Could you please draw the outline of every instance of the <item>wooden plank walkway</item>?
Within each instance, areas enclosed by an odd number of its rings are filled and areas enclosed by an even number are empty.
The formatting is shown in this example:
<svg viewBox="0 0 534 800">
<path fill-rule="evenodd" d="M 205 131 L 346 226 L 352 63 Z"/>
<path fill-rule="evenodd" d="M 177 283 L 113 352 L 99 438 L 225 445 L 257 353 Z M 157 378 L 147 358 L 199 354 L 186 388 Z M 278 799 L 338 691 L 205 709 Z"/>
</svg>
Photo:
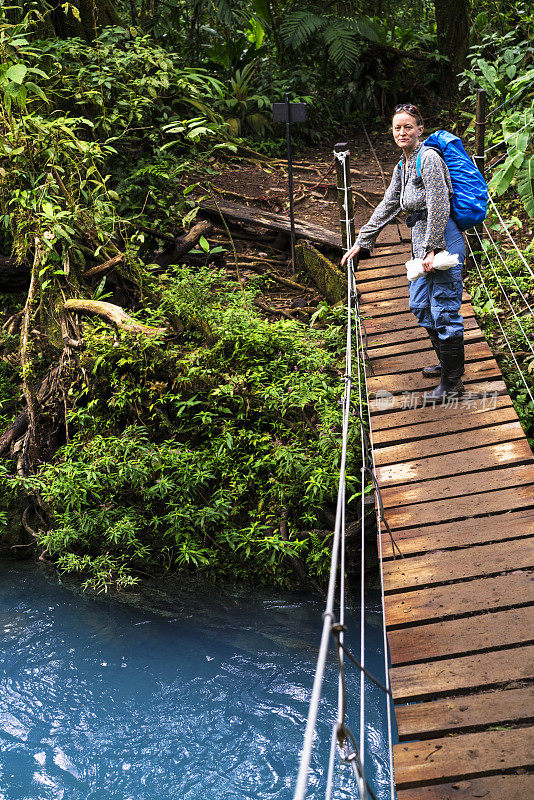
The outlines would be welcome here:
<svg viewBox="0 0 534 800">
<path fill-rule="evenodd" d="M 386 621 L 391 660 L 390 676 L 400 743 L 394 747 L 395 777 L 399 800 L 527 800 L 534 797 L 534 542 L 534 459 L 496 362 L 476 322 L 468 294 L 464 293 L 462 309 L 465 321 L 466 366 L 464 398 L 445 406 L 423 407 L 423 393 L 438 382 L 422 378 L 421 366 L 436 362 L 430 341 L 409 311 L 404 262 L 410 257 L 407 244 L 378 248 L 372 258 L 359 264 L 357 280 L 368 339 L 368 383 L 377 478 L 381 489 L 385 516 L 404 557 L 395 559 L 388 534 L 382 536 Z"/>
</svg>

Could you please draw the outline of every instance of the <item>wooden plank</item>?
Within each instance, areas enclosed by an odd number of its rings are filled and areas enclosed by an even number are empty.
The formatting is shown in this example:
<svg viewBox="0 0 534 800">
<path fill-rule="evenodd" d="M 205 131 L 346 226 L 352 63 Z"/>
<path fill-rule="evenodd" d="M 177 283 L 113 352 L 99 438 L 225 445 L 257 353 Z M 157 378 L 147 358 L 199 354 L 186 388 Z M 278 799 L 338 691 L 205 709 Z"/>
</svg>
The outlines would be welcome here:
<svg viewBox="0 0 534 800">
<path fill-rule="evenodd" d="M 359 262 L 356 272 L 356 277 L 358 281 L 361 275 L 364 278 L 368 271 L 372 271 L 378 268 L 389 268 L 401 265 L 404 270 L 404 274 L 406 274 L 405 264 L 411 257 L 410 250 L 400 243 L 397 245 L 391 245 L 385 246 L 379 253 L 376 249 L 371 258 Z"/>
<path fill-rule="evenodd" d="M 395 329 L 388 331 L 382 328 L 379 322 L 375 332 L 372 331 L 372 321 L 366 319 L 365 323 L 368 330 L 368 348 L 370 349 L 387 345 L 394 345 L 401 342 L 408 342 L 424 340 L 428 342 L 428 335 L 425 329 L 418 325 L 414 326 L 415 318 L 411 312 L 407 316 L 410 323 L 406 328 L 400 329 Z M 473 313 L 466 316 L 466 313 L 462 312 L 464 319 L 464 331 L 471 330 L 476 330 L 481 337 L 482 335 Z"/>
<path fill-rule="evenodd" d="M 433 350 L 419 350 L 409 354 L 399 354 L 386 356 L 374 356 L 374 352 L 369 354 L 374 376 L 390 374 L 406 373 L 421 369 L 437 362 L 437 357 Z M 466 343 L 465 348 L 466 365 L 481 360 L 492 359 L 493 355 L 487 343 L 485 341 L 474 343 Z"/>
<path fill-rule="evenodd" d="M 453 405 L 429 405 L 423 408 L 408 408 L 399 411 L 395 410 L 381 413 L 373 413 L 372 420 L 373 436 L 379 430 L 412 426 L 417 430 L 424 423 L 433 423 L 454 424 L 464 419 L 474 419 L 479 416 L 483 419 L 485 414 L 493 411 L 493 403 L 497 409 L 512 405 L 511 399 L 507 396 L 494 398 L 480 399 L 470 403 L 468 408 L 457 408 Z"/>
<path fill-rule="evenodd" d="M 427 503 L 419 503 L 388 510 L 386 517 L 394 535 L 397 529 L 410 528 L 448 521 L 459 520 L 483 514 L 488 514 L 525 508 L 530 508 L 534 506 L 534 486 L 528 486 L 511 488 L 489 493 L 482 492 L 461 498 L 456 498 L 453 504 L 447 499 Z"/>
<path fill-rule="evenodd" d="M 425 439 L 381 447 L 375 447 L 375 463 L 380 466 L 390 464 L 412 462 L 424 458 L 452 452 L 458 453 L 476 448 L 524 438 L 524 432 L 519 422 L 511 421 L 488 427 L 478 428 L 471 431 L 445 434 L 438 439 L 430 440 Z M 391 479 L 386 470 L 376 474 L 380 482 L 386 482 Z M 488 460 L 488 466 L 499 464 L 497 450 L 496 452 L 497 457 L 493 461 Z"/>
<path fill-rule="evenodd" d="M 453 591 L 450 585 L 422 588 L 415 592 L 403 592 L 388 595 L 385 611 L 386 615 L 386 624 L 389 629 L 432 621 L 437 618 L 446 619 L 470 613 L 499 610 L 534 602 L 534 577 L 532 571 L 517 571 L 489 578 L 479 578 L 455 585 Z"/>
<path fill-rule="evenodd" d="M 357 280 L 357 288 L 363 296 L 368 292 L 379 291 L 401 287 L 406 290 L 407 286 L 406 274 L 400 271 L 405 267 L 397 267 L 393 268 L 389 268 L 389 273 L 387 276 L 375 275 L 375 272 L 383 273 L 383 270 L 374 270 L 365 275 L 366 280 Z"/>
<path fill-rule="evenodd" d="M 482 651 L 500 649 L 521 644 L 529 644 L 534 641 L 533 608 L 529 607 L 500 611 L 454 620 L 420 625 L 407 630 L 394 630 L 387 633 L 392 666 L 396 666 L 431 661 L 453 656 L 466 655 Z"/>
<path fill-rule="evenodd" d="M 397 794 L 397 800 L 481 800 L 528 800 L 534 797 L 534 774 L 512 774 L 508 775 L 495 775 L 488 777 L 469 779 L 441 784 L 400 790 Z"/>
<path fill-rule="evenodd" d="M 520 723 L 532 720 L 534 713 L 534 685 L 513 689 L 495 690 L 465 697 L 455 697 L 424 703 L 396 706 L 395 714 L 400 741 L 446 736 L 449 732 L 465 730 L 471 728 L 483 728 L 500 724 Z"/>
<path fill-rule="evenodd" d="M 360 301 L 363 307 L 365 313 L 367 313 L 367 308 L 369 304 L 381 303 L 385 301 L 394 300 L 404 300 L 408 301 L 408 289 L 407 282 L 403 282 L 396 285 L 393 285 L 388 288 L 380 289 L 376 287 L 371 287 L 364 290 L 360 289 L 361 295 Z"/>
<path fill-rule="evenodd" d="M 421 664 L 403 666 L 390 669 L 391 688 L 396 703 L 411 702 L 470 691 L 480 688 L 486 689 L 518 681 L 534 679 L 534 646 L 529 645 L 472 655 L 458 657 Z"/>
<path fill-rule="evenodd" d="M 425 378 L 419 370 L 415 372 L 398 374 L 381 375 L 374 377 L 369 377 L 367 381 L 370 396 L 374 396 L 379 389 L 393 394 L 398 393 L 420 391 L 430 391 L 437 383 L 436 378 Z M 466 392 L 469 388 L 468 383 L 476 381 L 485 381 L 494 377 L 501 378 L 501 372 L 494 358 L 468 364 L 462 380 L 466 386 Z"/>
<path fill-rule="evenodd" d="M 395 532 L 395 539 L 404 556 L 424 554 L 437 550 L 458 548 L 473 545 L 524 538 L 534 535 L 534 510 L 521 510 L 514 512 L 507 512 L 488 517 L 480 517 L 434 525 L 429 528 L 418 527 Z M 381 535 L 383 559 L 393 559 L 393 550 L 388 533 Z"/>
<path fill-rule="evenodd" d="M 393 313 L 403 313 L 409 309 L 409 305 L 408 290 L 406 290 L 405 296 L 401 298 L 395 298 L 390 300 L 386 298 L 370 302 L 366 302 L 362 307 L 362 311 L 364 315 L 373 318 L 389 315 Z M 469 297 L 465 291 L 462 296 L 462 300 L 465 304 L 469 301 Z"/>
<path fill-rule="evenodd" d="M 363 307 L 362 311 L 365 321 L 365 325 L 368 334 L 378 334 L 383 335 L 389 331 L 396 331 L 409 328 L 412 332 L 417 331 L 414 326 L 415 318 L 411 312 L 406 311 L 401 313 L 391 312 L 384 316 L 379 316 L 375 319 L 371 315 L 367 314 L 367 309 Z M 470 303 L 463 303 L 460 309 L 461 314 L 464 319 L 464 326 L 466 318 L 475 316 L 472 307 Z M 424 335 L 427 335 L 425 331 Z"/>
<path fill-rule="evenodd" d="M 406 557 L 384 563 L 383 568 L 384 588 L 385 594 L 446 582 L 501 573 L 509 571 L 534 567 L 534 539 L 522 538 L 512 542 L 506 541 L 473 546 L 453 551 L 435 551 L 427 555 Z M 431 527 L 428 531 L 428 540 L 432 539 Z"/>
<path fill-rule="evenodd" d="M 382 449 L 383 447 L 396 445 L 401 441 L 406 443 L 411 440 L 418 441 L 422 439 L 486 427 L 493 425 L 517 421 L 518 417 L 508 396 L 494 398 L 495 408 L 491 408 L 494 399 L 485 403 L 479 399 L 476 409 L 457 409 L 439 405 L 436 409 L 429 407 L 403 412 L 394 412 L 386 417 L 379 416 L 372 419 L 372 437 L 375 448 Z"/>
<path fill-rule="evenodd" d="M 424 338 L 403 341 L 380 345 L 378 342 L 368 341 L 368 352 L 371 359 L 421 352 L 430 353 L 434 353 L 429 337 L 425 335 Z M 471 343 L 485 341 L 482 333 L 478 327 L 464 331 L 464 338 L 466 345 Z"/>
<path fill-rule="evenodd" d="M 453 779 L 459 780 L 530 767 L 533 760 L 533 726 L 519 729 L 487 731 L 412 743 L 398 744 L 394 749 L 394 763 L 397 788 L 401 788 Z"/>
<path fill-rule="evenodd" d="M 492 378 L 487 380 L 473 381 L 468 383 L 464 394 L 459 402 L 447 402 L 443 404 L 436 404 L 436 408 L 439 413 L 448 408 L 467 410 L 471 410 L 477 406 L 477 401 L 488 404 L 493 404 L 495 395 L 507 395 L 506 386 L 502 378 Z M 418 410 L 425 410 L 434 406 L 425 400 L 424 392 L 419 390 L 412 393 L 398 393 L 394 395 L 386 394 L 379 400 L 375 397 L 369 401 L 370 409 L 374 420 L 380 415 L 408 409 Z M 385 397 L 387 402 L 383 402 Z"/>
<path fill-rule="evenodd" d="M 450 469 L 440 474 L 445 475 L 452 470 L 458 474 L 432 480 L 424 480 L 430 476 L 425 475 L 424 460 L 420 463 L 419 482 L 388 487 L 382 490 L 382 501 L 385 508 L 394 508 L 411 503 L 426 503 L 432 500 L 439 500 L 443 497 L 460 497 L 480 491 L 481 485 L 484 486 L 484 491 L 489 492 L 514 486 L 522 486 L 526 483 L 534 483 L 534 463 L 528 464 L 523 464 L 513 467 L 508 466 L 493 470 L 487 470 L 481 474 L 479 470 L 467 472 L 474 465 L 469 459 L 469 451 L 456 455 L 457 466 Z M 527 442 L 523 440 L 516 443 L 524 448 L 530 450 Z M 524 457 L 532 460 L 532 451 Z M 462 465 L 466 471 L 462 471 Z"/>
</svg>

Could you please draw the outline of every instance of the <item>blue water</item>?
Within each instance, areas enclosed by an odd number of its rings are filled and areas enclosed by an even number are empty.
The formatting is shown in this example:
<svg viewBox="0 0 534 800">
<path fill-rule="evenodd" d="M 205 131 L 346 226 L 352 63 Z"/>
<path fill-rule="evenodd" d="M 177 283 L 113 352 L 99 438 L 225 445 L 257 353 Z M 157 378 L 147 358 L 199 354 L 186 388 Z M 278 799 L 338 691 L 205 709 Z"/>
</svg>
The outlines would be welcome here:
<svg viewBox="0 0 534 800">
<path fill-rule="evenodd" d="M 217 592 L 177 603 L 174 615 L 165 616 L 73 594 L 35 565 L 0 564 L 0 633 L 2 641 L 0 687 L 0 800 L 291 800 L 302 741 L 321 628 L 322 601 L 303 595 L 254 594 L 238 597 Z M 380 690 L 367 683 L 367 777 L 377 798 L 386 798 L 389 780 L 384 699 Z M 337 698 L 337 674 L 332 660 L 329 666 L 308 796 L 312 800 L 323 797 L 329 745 Z M 367 613 L 367 667 L 383 681 L 382 638 L 378 606 Z M 347 666 L 350 726 L 357 734 L 359 681 L 356 669 Z M 337 769 L 335 799 L 343 800 L 357 796 L 349 767 L 342 765 Z M 359 614 L 350 612 L 348 643 L 358 657 Z"/>
</svg>

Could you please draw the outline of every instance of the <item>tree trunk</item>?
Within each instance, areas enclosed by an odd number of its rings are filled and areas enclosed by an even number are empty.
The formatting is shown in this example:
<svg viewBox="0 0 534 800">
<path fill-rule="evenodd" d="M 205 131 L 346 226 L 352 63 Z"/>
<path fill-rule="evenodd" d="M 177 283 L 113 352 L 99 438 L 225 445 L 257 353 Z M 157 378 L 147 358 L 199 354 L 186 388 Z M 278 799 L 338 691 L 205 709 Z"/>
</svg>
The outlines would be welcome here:
<svg viewBox="0 0 534 800">
<path fill-rule="evenodd" d="M 102 27 L 113 25 L 118 26 L 123 24 L 111 0 L 72 0 L 71 4 L 78 9 L 79 15 L 75 16 L 71 10 L 55 0 L 46 0 L 41 5 L 41 17 L 37 24 L 38 36 L 45 38 L 55 36 L 61 38 L 80 37 L 89 41 L 93 40 Z M 29 9 L 29 4 L 20 0 L 14 0 L 10 4 L 10 21 L 19 20 Z"/>
<path fill-rule="evenodd" d="M 458 83 L 458 73 L 464 69 L 469 43 L 469 23 L 468 18 L 469 0 L 434 0 L 435 13 L 437 28 L 437 41 L 440 54 L 448 58 L 449 62 L 444 64 L 441 71 L 441 89 L 447 97 L 456 92 Z"/>
</svg>

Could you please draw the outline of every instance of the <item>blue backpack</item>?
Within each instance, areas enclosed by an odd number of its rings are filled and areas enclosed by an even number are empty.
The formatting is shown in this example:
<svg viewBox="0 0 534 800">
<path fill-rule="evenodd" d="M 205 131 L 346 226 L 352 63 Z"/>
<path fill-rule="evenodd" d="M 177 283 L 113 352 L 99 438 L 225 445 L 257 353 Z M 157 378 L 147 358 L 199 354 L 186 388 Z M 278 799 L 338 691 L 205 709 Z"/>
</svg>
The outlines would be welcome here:
<svg viewBox="0 0 534 800">
<path fill-rule="evenodd" d="M 442 157 L 449 170 L 453 189 L 453 195 L 451 199 L 451 215 L 461 231 L 483 222 L 487 215 L 488 191 L 486 183 L 482 175 L 465 150 L 461 141 L 456 135 L 444 130 L 439 130 L 432 134 L 423 142 L 423 146 L 435 149 Z M 421 178 L 421 150 L 417 157 L 416 164 L 417 175 Z"/>
</svg>

